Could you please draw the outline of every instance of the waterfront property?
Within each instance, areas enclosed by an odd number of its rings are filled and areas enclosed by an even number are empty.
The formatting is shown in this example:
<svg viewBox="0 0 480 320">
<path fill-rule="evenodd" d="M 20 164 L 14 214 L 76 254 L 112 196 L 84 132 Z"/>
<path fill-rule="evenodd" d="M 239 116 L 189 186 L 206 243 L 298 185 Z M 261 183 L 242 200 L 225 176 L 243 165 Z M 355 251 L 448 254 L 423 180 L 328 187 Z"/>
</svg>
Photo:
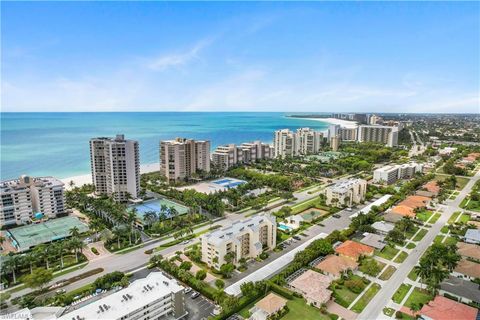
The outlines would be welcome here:
<svg viewBox="0 0 480 320">
<path fill-rule="evenodd" d="M 144 221 L 145 214 L 152 212 L 156 213 L 159 219 L 167 219 L 171 218 L 175 215 L 181 215 L 185 214 L 189 212 L 189 208 L 176 202 L 170 200 L 162 197 L 160 198 L 149 200 L 136 204 L 130 206 L 129 208 L 135 208 L 137 216 L 139 220 L 143 225 Z M 174 208 L 174 210 L 171 209 Z"/>
<path fill-rule="evenodd" d="M 326 199 L 326 205 L 334 205 L 338 207 L 346 206 L 350 207 L 361 202 L 361 201 L 365 200 L 366 191 L 367 187 L 367 182 L 362 179 L 345 179 L 339 181 L 333 185 L 329 186 L 325 189 Z"/>
<path fill-rule="evenodd" d="M 274 138 L 273 145 L 275 157 L 298 156 L 299 155 L 314 154 L 319 152 L 323 138 L 323 133 L 309 128 L 299 128 L 294 132 L 287 129 L 278 130 L 274 132 Z"/>
<path fill-rule="evenodd" d="M 23 175 L 18 179 L 9 180 L 0 182 L 0 226 L 22 225 L 44 217 L 55 218 L 57 215 L 65 213 L 64 183 L 53 177 L 41 177 L 35 178 Z"/>
<path fill-rule="evenodd" d="M 213 231 L 202 236 L 202 261 L 211 267 L 218 269 L 227 261 L 230 254 L 232 263 L 237 264 L 240 259 L 256 258 L 265 250 L 271 250 L 275 248 L 276 244 L 276 230 L 277 226 L 275 217 L 269 214 L 255 216 L 245 220 L 235 222 L 230 226 Z"/>
<path fill-rule="evenodd" d="M 188 189 L 192 189 L 200 193 L 209 194 L 230 189 L 235 188 L 240 185 L 246 183 L 246 181 L 233 178 L 226 177 L 215 180 L 206 182 L 200 182 L 192 185 L 176 188 L 182 191 Z"/>
<path fill-rule="evenodd" d="M 43 243 L 47 243 L 66 238 L 66 237 L 70 236 L 70 230 L 75 227 L 82 233 L 88 231 L 88 226 L 80 221 L 77 217 L 67 216 L 46 221 L 40 223 L 27 225 L 6 230 L 6 237 L 19 252 L 25 251 Z"/>
<path fill-rule="evenodd" d="M 140 172 L 139 145 L 137 141 L 125 139 L 124 135 L 119 134 L 114 138 L 104 137 L 94 138 L 90 140 L 90 153 L 92 178 L 96 194 L 112 196 L 116 201 L 127 202 L 138 197 L 140 190 Z"/>
<path fill-rule="evenodd" d="M 193 174 L 201 171 L 206 172 L 210 172 L 210 141 L 198 141 L 191 139 L 181 138 L 177 138 L 173 140 L 161 141 L 160 144 L 160 171 L 162 175 L 166 177 L 168 182 L 175 182 L 183 180 L 187 180 L 191 178 Z"/>
<path fill-rule="evenodd" d="M 218 146 L 212 154 L 211 153 L 212 162 L 217 168 L 225 170 L 238 164 L 254 162 L 261 159 L 268 159 L 273 157 L 273 148 L 268 144 L 263 143 L 260 141 L 253 141 L 255 142 L 250 142 L 239 145 L 231 144 Z"/>
</svg>

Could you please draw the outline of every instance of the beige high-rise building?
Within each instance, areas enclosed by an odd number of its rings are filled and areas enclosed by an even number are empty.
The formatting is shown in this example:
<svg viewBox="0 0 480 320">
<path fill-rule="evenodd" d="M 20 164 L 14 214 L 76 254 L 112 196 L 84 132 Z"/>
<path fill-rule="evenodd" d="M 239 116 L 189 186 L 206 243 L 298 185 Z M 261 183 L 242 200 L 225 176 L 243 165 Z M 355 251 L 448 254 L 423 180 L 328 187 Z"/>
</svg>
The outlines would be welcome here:
<svg viewBox="0 0 480 320">
<path fill-rule="evenodd" d="M 131 140 L 126 140 L 123 135 L 117 135 L 115 138 L 105 137 L 94 138 L 90 140 L 90 151 L 92 178 L 96 194 L 112 196 L 117 201 L 122 202 L 126 202 L 131 198 L 137 198 L 140 191 L 140 173 L 139 146 L 137 141 Z"/>
<path fill-rule="evenodd" d="M 296 130 L 297 148 L 297 152 L 304 155 L 309 154 L 314 154 L 319 152 L 320 150 L 323 138 L 323 132 L 315 131 L 309 128 L 301 128 Z"/>
<path fill-rule="evenodd" d="M 338 151 L 340 143 L 340 136 L 336 135 L 338 136 L 332 136 L 330 139 L 330 146 L 333 152 L 334 150 L 334 152 Z"/>
<path fill-rule="evenodd" d="M 218 270 L 224 264 L 228 262 L 224 258 L 227 254 L 233 257 L 232 263 L 237 264 L 241 258 L 256 258 L 265 250 L 271 250 L 275 248 L 276 244 L 276 218 L 272 215 L 268 214 L 254 216 L 246 220 L 234 222 L 231 226 L 222 228 L 211 232 L 202 236 L 202 261 L 206 263 L 209 267 L 212 267 Z"/>
<path fill-rule="evenodd" d="M 326 205 L 333 205 L 339 207 L 347 206 L 350 207 L 355 204 L 357 204 L 364 200 L 365 200 L 366 191 L 367 187 L 367 181 L 362 179 L 343 179 L 325 189 L 326 201 Z"/>
<path fill-rule="evenodd" d="M 261 159 L 266 159 L 271 158 L 272 153 L 272 148 L 270 145 L 262 143 L 259 140 L 254 142 L 244 143 L 238 146 L 234 144 L 219 146 L 214 151 L 211 156 L 212 162 L 217 168 L 225 170 L 229 168 L 238 164 L 254 162 Z"/>
<path fill-rule="evenodd" d="M 0 205 L 0 225 L 19 225 L 31 222 L 37 212 L 45 216 L 50 218 L 54 218 L 59 214 L 65 213 L 64 184 L 59 180 L 52 177 L 43 177 L 33 178 L 25 175 L 17 179 L 2 181 L 0 185 L 0 194 L 1 198 Z"/>
<path fill-rule="evenodd" d="M 352 128 L 341 128 L 339 131 L 339 133 L 341 141 L 356 141 L 357 139 L 358 128 L 356 127 Z"/>
<path fill-rule="evenodd" d="M 198 141 L 191 139 L 177 138 L 173 140 L 161 141 L 160 144 L 160 172 L 166 177 L 169 182 L 175 182 L 189 179 L 194 174 L 200 171 L 209 172 L 210 170 L 210 141 Z"/>
<path fill-rule="evenodd" d="M 288 129 L 282 129 L 275 131 L 273 144 L 274 150 L 274 156 L 277 157 L 296 156 L 296 134 Z"/>
<path fill-rule="evenodd" d="M 386 145 L 390 147 L 397 146 L 398 144 L 398 127 L 392 126 L 368 125 L 360 125 L 358 133 L 358 141 L 363 142 L 372 142 L 381 143 Z"/>
<path fill-rule="evenodd" d="M 320 150 L 323 138 L 323 132 L 315 131 L 309 128 L 300 128 L 294 132 L 287 129 L 283 129 L 275 131 L 274 136 L 274 141 L 273 145 L 275 157 L 298 156 L 298 155 L 313 154 L 318 153 Z"/>
</svg>

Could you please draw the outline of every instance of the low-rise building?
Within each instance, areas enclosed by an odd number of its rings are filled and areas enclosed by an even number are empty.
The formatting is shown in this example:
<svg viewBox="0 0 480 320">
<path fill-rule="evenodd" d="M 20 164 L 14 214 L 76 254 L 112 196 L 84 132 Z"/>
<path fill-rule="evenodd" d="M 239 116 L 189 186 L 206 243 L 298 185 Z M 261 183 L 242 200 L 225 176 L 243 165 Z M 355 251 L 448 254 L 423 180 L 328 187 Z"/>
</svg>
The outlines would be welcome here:
<svg viewBox="0 0 480 320">
<path fill-rule="evenodd" d="M 319 308 L 325 303 L 329 302 L 332 292 L 328 288 L 331 282 L 331 278 L 318 272 L 307 270 L 302 274 L 298 277 L 289 283 L 290 288 L 294 291 L 302 295 L 306 299 L 307 303 Z"/>
<path fill-rule="evenodd" d="M 0 225 L 4 226 L 13 225 L 20 225 L 29 223 L 36 217 L 42 217 L 55 218 L 57 215 L 65 213 L 65 206 L 64 183 L 53 177 L 32 177 L 23 175 L 18 179 L 7 180 L 0 183 Z"/>
<path fill-rule="evenodd" d="M 409 179 L 413 177 L 417 173 L 422 173 L 423 169 L 423 165 L 414 162 L 398 165 L 390 165 L 374 170 L 373 181 L 376 183 L 380 183 L 391 184 L 395 182 L 400 179 Z"/>
<path fill-rule="evenodd" d="M 226 259 L 227 254 L 232 256 L 232 263 L 237 264 L 240 259 L 256 258 L 265 250 L 270 250 L 275 248 L 276 244 L 276 218 L 268 213 L 263 215 L 258 215 L 242 221 L 236 221 L 230 226 L 215 230 L 202 236 L 202 261 L 206 263 L 210 267 L 218 269 L 224 264 L 227 263 Z"/>
<path fill-rule="evenodd" d="M 374 248 L 378 250 L 382 250 L 386 245 L 388 243 L 385 241 L 385 237 L 386 236 L 372 233 L 367 232 L 363 234 L 363 237 L 364 238 L 360 239 L 360 243 Z"/>
<path fill-rule="evenodd" d="M 374 253 L 374 248 L 371 247 L 351 240 L 347 240 L 337 247 L 335 248 L 335 252 L 339 254 L 340 255 L 347 257 L 356 261 L 362 256 L 372 256 Z"/>
<path fill-rule="evenodd" d="M 374 223 L 373 222 L 372 226 L 376 231 L 378 233 L 384 235 L 386 235 L 396 227 L 393 224 L 385 222 L 386 221 L 378 221 Z"/>
<path fill-rule="evenodd" d="M 285 308 L 288 300 L 276 294 L 271 292 L 266 296 L 256 303 L 252 309 L 250 309 L 251 317 L 248 319 L 253 320 L 267 320 L 273 315 Z"/>
<path fill-rule="evenodd" d="M 353 271 L 358 268 L 358 263 L 349 258 L 342 256 L 333 255 L 329 255 L 323 260 L 318 263 L 315 267 L 316 268 L 322 271 L 325 275 L 329 276 L 333 279 L 337 279 L 350 270 Z"/>
<path fill-rule="evenodd" d="M 453 275 L 457 277 L 470 280 L 474 280 L 476 278 L 480 278 L 480 264 L 463 258 L 459 261 L 452 274 Z"/>
<path fill-rule="evenodd" d="M 468 229 L 465 234 L 464 239 L 465 242 L 467 243 L 476 244 L 480 244 L 480 230 L 478 229 Z"/>
<path fill-rule="evenodd" d="M 418 312 L 420 319 L 427 320 L 450 320 L 454 319 L 469 320 L 476 320 L 478 315 L 478 309 L 475 308 L 438 295 L 434 299 L 423 306 L 422 309 Z"/>
<path fill-rule="evenodd" d="M 450 276 L 440 284 L 440 289 L 439 294 L 447 294 L 455 296 L 460 302 L 469 303 L 473 302 L 480 303 L 480 288 L 479 284 L 452 276 Z"/>
<path fill-rule="evenodd" d="M 422 196 L 415 195 L 413 196 L 409 196 L 404 200 L 402 201 L 396 206 L 391 209 L 391 212 L 395 213 L 399 215 L 412 218 L 416 216 L 415 210 L 419 209 L 426 208 L 430 205 L 431 198 Z"/>
<path fill-rule="evenodd" d="M 334 205 L 339 207 L 346 206 L 350 207 L 356 204 L 360 203 L 365 200 L 365 196 L 367 187 L 367 182 L 362 179 L 345 179 L 341 180 L 325 189 L 326 201 L 326 205 Z"/>
<path fill-rule="evenodd" d="M 475 260 L 480 261 L 480 247 L 479 245 L 461 242 L 459 242 L 455 245 L 457 245 L 457 253 L 461 255 L 462 257 Z"/>
</svg>

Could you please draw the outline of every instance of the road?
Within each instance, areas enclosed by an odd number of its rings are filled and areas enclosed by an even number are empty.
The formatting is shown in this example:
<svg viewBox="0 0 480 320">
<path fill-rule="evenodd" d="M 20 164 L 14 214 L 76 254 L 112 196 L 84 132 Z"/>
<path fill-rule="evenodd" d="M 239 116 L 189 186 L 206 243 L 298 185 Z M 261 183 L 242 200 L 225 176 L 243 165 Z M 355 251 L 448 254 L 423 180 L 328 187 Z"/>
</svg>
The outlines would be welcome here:
<svg viewBox="0 0 480 320">
<path fill-rule="evenodd" d="M 424 141 L 421 141 L 418 135 L 411 130 L 409 130 L 409 132 L 413 145 L 409 152 L 409 157 L 411 157 L 423 154 L 426 149 L 426 147 L 423 142 Z M 418 139 L 418 144 L 417 145 L 417 141 Z M 416 137 L 417 139 L 415 139 L 415 135 Z"/>
<path fill-rule="evenodd" d="M 459 207 L 461 202 L 470 192 L 475 183 L 480 179 L 480 170 L 470 180 L 460 193 L 460 195 L 454 200 L 444 206 L 444 211 L 439 219 L 429 230 L 425 236 L 417 245 L 417 246 L 402 264 L 398 268 L 391 278 L 386 282 L 378 293 L 374 297 L 359 316 L 358 319 L 372 320 L 381 318 L 383 314 L 383 309 L 387 304 L 397 289 L 406 279 L 410 271 L 417 263 L 422 255 L 433 242 L 435 238 L 440 232 L 441 228 L 444 226 L 455 211 L 463 211 Z"/>
<path fill-rule="evenodd" d="M 97 278 L 103 275 L 114 271 L 131 272 L 137 270 L 146 266 L 150 257 L 145 251 L 151 249 L 155 248 L 162 244 L 165 244 L 175 239 L 171 238 L 160 240 L 152 240 L 139 249 L 122 254 L 114 254 L 96 259 L 92 260 L 83 268 L 55 278 L 50 284 L 82 274 L 90 270 L 100 268 L 104 268 L 103 272 L 88 277 L 75 282 L 67 286 L 63 287 L 67 292 L 81 287 L 92 282 Z M 246 213 L 240 214 L 230 213 L 225 215 L 224 219 L 218 221 L 213 224 L 217 225 L 226 226 L 230 225 L 234 222 L 245 218 Z M 308 194 L 309 190 L 305 191 L 294 193 L 296 200 L 291 202 L 290 206 L 318 196 L 321 191 L 318 191 L 312 194 Z M 185 246 L 189 246 L 193 243 L 189 243 L 185 245 L 180 244 L 169 247 L 157 252 L 157 253 L 165 256 L 184 249 Z M 11 294 L 11 298 L 22 296 L 31 292 L 31 289 L 27 288 Z M 210 224 L 202 227 L 195 229 L 196 233 L 206 230 L 212 226 Z"/>
</svg>

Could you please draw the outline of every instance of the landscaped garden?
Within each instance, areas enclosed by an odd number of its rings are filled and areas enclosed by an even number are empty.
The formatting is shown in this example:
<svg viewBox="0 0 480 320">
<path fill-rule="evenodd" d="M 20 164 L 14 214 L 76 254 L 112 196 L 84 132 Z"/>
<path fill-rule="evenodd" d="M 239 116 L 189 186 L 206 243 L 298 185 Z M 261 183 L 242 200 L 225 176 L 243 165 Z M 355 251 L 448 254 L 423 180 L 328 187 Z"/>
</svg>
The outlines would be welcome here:
<svg viewBox="0 0 480 320">
<path fill-rule="evenodd" d="M 336 302 L 346 308 L 348 308 L 352 302 L 356 299 L 370 282 L 368 279 L 352 274 L 346 279 L 340 279 L 335 281 L 331 284 L 331 288 L 333 292 L 333 296 Z"/>
<path fill-rule="evenodd" d="M 408 255 L 405 251 L 401 251 L 399 255 L 394 259 L 394 262 L 398 263 L 402 263 L 408 256 Z"/>
<path fill-rule="evenodd" d="M 408 292 L 410 290 L 411 286 L 410 284 L 401 284 L 393 296 L 392 299 L 395 303 L 401 303 Z"/>
<path fill-rule="evenodd" d="M 404 305 L 407 307 L 411 308 L 414 304 L 418 306 L 422 306 L 427 303 L 434 298 L 433 297 L 433 296 L 425 290 L 420 288 L 416 287 L 407 299 Z"/>
<path fill-rule="evenodd" d="M 397 269 L 393 266 L 388 266 L 385 270 L 379 277 L 380 280 L 385 280 L 383 281 L 390 279 L 390 278 L 396 270 Z"/>
<path fill-rule="evenodd" d="M 394 247 L 390 245 L 386 245 L 381 251 L 376 251 L 376 253 L 378 256 L 388 260 L 392 260 L 399 251 L 399 249 L 397 249 Z"/>
<path fill-rule="evenodd" d="M 357 313 L 358 313 L 362 312 L 365 307 L 381 288 L 380 284 L 374 283 L 360 298 L 355 304 L 352 308 L 351 310 Z"/>
<path fill-rule="evenodd" d="M 417 242 L 422 240 L 424 236 L 428 233 L 428 230 L 424 229 L 421 229 L 415 236 L 413 239 L 413 241 Z"/>
</svg>

